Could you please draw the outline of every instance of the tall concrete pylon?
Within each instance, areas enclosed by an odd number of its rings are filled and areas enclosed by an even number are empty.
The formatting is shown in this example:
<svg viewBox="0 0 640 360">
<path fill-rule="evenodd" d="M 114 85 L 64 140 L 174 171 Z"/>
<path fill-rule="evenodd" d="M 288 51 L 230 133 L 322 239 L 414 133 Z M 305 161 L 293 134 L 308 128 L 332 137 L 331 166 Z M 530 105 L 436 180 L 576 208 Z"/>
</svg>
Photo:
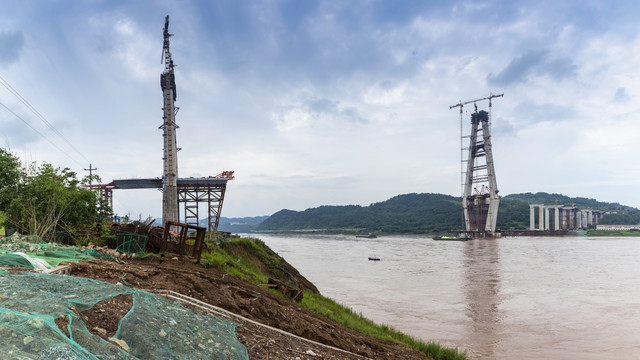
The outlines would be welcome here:
<svg viewBox="0 0 640 360">
<path fill-rule="evenodd" d="M 461 150 L 464 154 L 463 140 L 466 136 L 462 135 L 462 108 L 465 104 L 474 103 L 474 111 L 471 115 L 471 130 L 468 143 L 466 160 L 463 155 L 461 172 L 462 184 L 462 206 L 466 231 L 474 233 L 491 234 L 495 232 L 500 199 L 497 186 L 492 150 L 490 126 L 490 114 L 484 110 L 478 111 L 476 102 L 483 100 L 489 100 L 489 106 L 491 110 L 491 98 L 504 96 L 500 94 L 453 105 L 449 108 L 460 107 L 461 125 Z M 466 161 L 466 169 L 463 168 Z"/>
<path fill-rule="evenodd" d="M 163 222 L 170 221 L 179 222 L 178 188 L 177 184 L 178 174 L 176 130 L 178 126 L 176 124 L 175 119 L 178 109 L 175 105 L 176 95 L 176 87 L 173 61 L 171 55 L 169 38 L 173 35 L 168 33 L 169 19 L 168 14 L 165 19 L 163 53 L 162 60 L 164 60 L 165 68 L 161 75 L 161 86 L 163 94 L 163 123 L 160 127 L 163 131 L 164 146 L 163 163 L 163 184 L 162 188 L 163 194 Z"/>
</svg>

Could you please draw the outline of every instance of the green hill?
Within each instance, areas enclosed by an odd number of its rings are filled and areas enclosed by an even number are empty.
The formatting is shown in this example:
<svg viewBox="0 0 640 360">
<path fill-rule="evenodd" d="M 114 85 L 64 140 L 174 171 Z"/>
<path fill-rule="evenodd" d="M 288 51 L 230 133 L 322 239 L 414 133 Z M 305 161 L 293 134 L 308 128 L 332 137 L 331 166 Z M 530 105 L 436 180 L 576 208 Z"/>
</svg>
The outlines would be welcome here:
<svg viewBox="0 0 640 360">
<path fill-rule="evenodd" d="M 537 193 L 526 193 L 506 195 L 500 200 L 518 200 L 529 204 L 560 205 L 569 205 L 578 207 L 582 209 L 591 208 L 591 209 L 610 210 L 629 210 L 635 208 L 614 203 L 601 202 L 596 200 L 582 197 L 570 197 L 560 194 L 539 192 Z"/>
<path fill-rule="evenodd" d="M 430 234 L 462 228 L 462 215 L 459 197 L 440 194 L 419 194 L 414 193 L 395 196 L 388 200 L 366 206 L 351 205 L 345 206 L 322 206 L 301 211 L 282 210 L 272 215 L 257 226 L 256 231 L 318 230 L 327 232 L 358 233 L 376 232 L 381 233 L 416 234 Z M 581 197 L 572 198 L 561 194 L 535 193 L 505 195 L 501 200 L 497 222 L 498 229 L 527 229 L 529 225 L 529 204 L 544 204 L 548 205 L 559 204 L 610 211 L 613 213 L 606 216 L 602 223 L 629 224 L 640 224 L 640 210 L 617 203 L 607 203 Z"/>
<path fill-rule="evenodd" d="M 459 198 L 447 195 L 437 194 L 417 194 L 413 193 L 396 196 L 386 201 L 372 204 L 364 207 L 355 205 L 343 206 L 323 206 L 299 212 L 288 210 L 282 210 L 272 215 L 258 226 L 257 231 L 272 230 L 309 230 L 313 229 L 330 230 L 348 230 L 360 232 L 409 233 L 429 233 L 461 227 L 461 214 Z"/>
<path fill-rule="evenodd" d="M 221 217 L 219 222 L 218 229 L 219 231 L 235 233 L 249 233 L 254 231 L 259 224 L 270 216 L 254 216 L 256 217 L 229 218 Z M 204 227 L 208 227 L 208 219 L 206 218 L 199 221 L 199 225 Z"/>
</svg>

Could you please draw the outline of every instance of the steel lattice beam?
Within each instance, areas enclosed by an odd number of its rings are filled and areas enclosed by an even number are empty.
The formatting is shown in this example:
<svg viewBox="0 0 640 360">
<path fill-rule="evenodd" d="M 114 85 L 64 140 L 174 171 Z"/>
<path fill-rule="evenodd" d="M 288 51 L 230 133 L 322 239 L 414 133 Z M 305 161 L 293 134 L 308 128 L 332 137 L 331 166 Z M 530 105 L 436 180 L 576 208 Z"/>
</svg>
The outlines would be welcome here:
<svg viewBox="0 0 640 360">
<path fill-rule="evenodd" d="M 222 186 L 178 186 L 178 195 L 179 202 L 184 203 L 185 215 L 185 223 L 193 223 L 197 224 L 199 219 L 199 205 L 206 202 L 208 213 L 208 232 L 217 231 L 226 190 L 226 183 Z"/>
</svg>

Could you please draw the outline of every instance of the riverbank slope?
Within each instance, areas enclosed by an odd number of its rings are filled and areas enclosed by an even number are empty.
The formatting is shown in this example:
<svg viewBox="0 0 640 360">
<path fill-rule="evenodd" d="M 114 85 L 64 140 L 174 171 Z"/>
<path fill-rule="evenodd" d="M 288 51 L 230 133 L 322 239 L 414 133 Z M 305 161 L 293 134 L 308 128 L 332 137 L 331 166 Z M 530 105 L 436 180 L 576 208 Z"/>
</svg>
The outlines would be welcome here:
<svg viewBox="0 0 640 360">
<path fill-rule="evenodd" d="M 227 274 L 215 268 L 206 268 L 188 261 L 182 261 L 175 259 L 162 259 L 153 256 L 142 259 L 137 259 L 121 263 L 106 261 L 86 261 L 71 265 L 71 275 L 124 284 L 135 287 L 152 290 L 170 290 L 226 310 L 243 317 L 309 340 L 346 351 L 333 349 L 279 333 L 249 322 L 242 322 L 243 326 L 237 329 L 238 338 L 246 347 L 251 359 L 296 359 L 315 359 L 319 358 L 334 359 L 429 359 L 426 355 L 408 347 L 391 341 L 384 341 L 367 336 L 345 327 L 305 308 L 297 303 L 274 292 Z M 92 325 L 105 328 L 108 324 L 87 324 L 87 328 L 92 329 Z M 118 304 L 114 309 L 122 307 Z"/>
</svg>

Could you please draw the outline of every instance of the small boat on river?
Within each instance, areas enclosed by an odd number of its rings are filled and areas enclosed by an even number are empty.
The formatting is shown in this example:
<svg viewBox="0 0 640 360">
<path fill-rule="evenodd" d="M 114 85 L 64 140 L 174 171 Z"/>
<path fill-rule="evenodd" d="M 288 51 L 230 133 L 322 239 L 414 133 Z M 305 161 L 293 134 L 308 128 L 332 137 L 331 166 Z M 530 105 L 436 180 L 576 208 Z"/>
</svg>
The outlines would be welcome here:
<svg viewBox="0 0 640 360">
<path fill-rule="evenodd" d="M 372 257 L 369 257 L 368 260 L 373 261 L 380 261 L 381 259 L 376 256 Z"/>
<path fill-rule="evenodd" d="M 370 233 L 366 235 L 356 235 L 356 238 L 377 238 L 376 234 L 372 232 L 373 233 Z"/>
<path fill-rule="evenodd" d="M 436 236 L 432 238 L 433 240 L 442 241 L 468 241 L 473 239 L 469 236 L 465 234 L 461 234 L 458 236 L 449 236 L 445 235 L 441 236 Z"/>
</svg>

